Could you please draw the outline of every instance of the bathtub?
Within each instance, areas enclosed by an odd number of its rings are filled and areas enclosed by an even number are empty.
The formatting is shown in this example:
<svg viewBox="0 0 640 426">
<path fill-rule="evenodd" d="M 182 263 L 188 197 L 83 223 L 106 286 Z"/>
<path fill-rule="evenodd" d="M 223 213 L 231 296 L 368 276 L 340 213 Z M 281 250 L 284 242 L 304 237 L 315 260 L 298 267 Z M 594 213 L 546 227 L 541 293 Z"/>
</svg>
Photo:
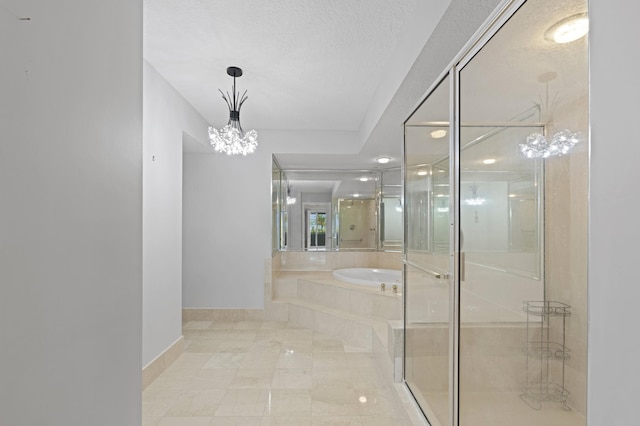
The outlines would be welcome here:
<svg viewBox="0 0 640 426">
<path fill-rule="evenodd" d="M 382 282 L 390 286 L 396 284 L 400 287 L 402 278 L 400 270 L 371 268 L 346 268 L 344 269 L 338 269 L 333 271 L 333 277 L 338 280 L 350 283 L 375 287 L 379 287 Z"/>
</svg>

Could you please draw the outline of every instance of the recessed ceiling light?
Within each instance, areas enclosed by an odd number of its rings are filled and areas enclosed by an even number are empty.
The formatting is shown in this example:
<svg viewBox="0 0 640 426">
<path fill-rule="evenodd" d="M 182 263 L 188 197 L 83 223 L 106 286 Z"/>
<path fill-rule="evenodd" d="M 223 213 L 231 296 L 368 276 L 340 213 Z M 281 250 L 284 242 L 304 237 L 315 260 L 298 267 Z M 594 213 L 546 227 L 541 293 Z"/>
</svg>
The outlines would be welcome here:
<svg viewBox="0 0 640 426">
<path fill-rule="evenodd" d="M 560 44 L 567 43 L 580 39 L 588 33 L 589 27 L 589 22 L 587 14 L 585 13 L 571 16 L 558 22 L 548 29 L 544 36 L 546 38 Z"/>
<path fill-rule="evenodd" d="M 427 175 L 427 171 L 421 170 L 422 171 L 418 171 L 417 174 L 419 176 L 423 176 Z"/>
<path fill-rule="evenodd" d="M 443 129 L 439 129 L 431 132 L 430 134 L 432 138 L 437 139 L 445 137 L 447 133 L 447 130 Z"/>
<path fill-rule="evenodd" d="M 362 177 L 358 179 L 362 182 L 366 182 L 370 179 L 367 177 Z"/>
<path fill-rule="evenodd" d="M 389 163 L 391 159 L 388 157 L 380 157 L 379 159 L 378 157 L 376 161 L 380 164 L 385 164 Z"/>
<path fill-rule="evenodd" d="M 358 193 L 352 195 L 357 198 L 358 197 L 360 197 L 360 194 L 356 194 Z"/>
<path fill-rule="evenodd" d="M 496 161 L 496 159 L 490 158 L 488 159 L 482 160 L 483 164 L 489 165 L 487 164 L 494 164 Z"/>
</svg>

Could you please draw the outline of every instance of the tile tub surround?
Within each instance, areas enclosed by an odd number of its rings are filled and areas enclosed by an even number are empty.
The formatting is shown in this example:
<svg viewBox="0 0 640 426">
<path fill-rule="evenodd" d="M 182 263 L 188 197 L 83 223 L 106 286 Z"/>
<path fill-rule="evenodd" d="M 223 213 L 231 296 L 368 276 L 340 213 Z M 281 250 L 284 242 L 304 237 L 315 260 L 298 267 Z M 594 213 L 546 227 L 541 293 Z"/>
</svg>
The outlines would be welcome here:
<svg viewBox="0 0 640 426">
<path fill-rule="evenodd" d="M 299 272 L 283 271 L 274 280 L 274 302 L 286 302 L 289 306 L 289 322 L 340 338 L 348 345 L 359 350 L 372 351 L 377 352 L 380 362 L 380 368 L 391 378 L 396 381 L 401 380 L 402 350 L 401 340 L 402 336 L 402 293 L 395 294 L 390 290 L 383 292 L 376 288 L 358 285 L 335 280 L 330 271 L 303 271 Z"/>
<path fill-rule="evenodd" d="M 348 352 L 342 342 L 327 335 L 281 322 L 257 321 L 218 322 L 208 321 L 189 321 L 184 324 L 185 352 L 143 392 L 143 425 L 288 425 L 343 425 L 416 426 L 425 424 L 397 387 L 381 376 L 374 354 L 363 352 Z"/>
</svg>

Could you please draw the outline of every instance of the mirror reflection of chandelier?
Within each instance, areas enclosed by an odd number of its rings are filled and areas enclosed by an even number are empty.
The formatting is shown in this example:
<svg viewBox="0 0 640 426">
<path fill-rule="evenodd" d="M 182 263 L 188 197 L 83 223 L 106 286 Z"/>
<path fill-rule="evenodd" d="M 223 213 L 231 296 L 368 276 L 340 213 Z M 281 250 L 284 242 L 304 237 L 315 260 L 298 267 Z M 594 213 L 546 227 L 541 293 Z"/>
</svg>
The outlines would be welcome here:
<svg viewBox="0 0 640 426">
<path fill-rule="evenodd" d="M 478 185 L 474 184 L 472 184 L 471 186 L 470 184 L 471 194 L 471 198 L 467 198 L 463 201 L 468 205 L 473 206 L 477 206 L 485 204 L 486 200 L 486 199 L 479 196 L 478 193 Z"/>
<path fill-rule="evenodd" d="M 580 135 L 567 129 L 553 134 L 549 141 L 542 133 L 533 133 L 528 136 L 525 143 L 519 144 L 521 152 L 528 158 L 546 158 L 554 156 L 560 156 L 568 153 L 580 140 Z"/>
<path fill-rule="evenodd" d="M 217 152 L 225 153 L 228 155 L 235 155 L 239 154 L 246 155 L 254 152 L 258 144 L 256 130 L 251 130 L 245 133 L 240 124 L 240 110 L 244 102 L 247 100 L 246 91 L 241 96 L 236 92 L 235 81 L 236 77 L 242 76 L 242 69 L 232 66 L 227 68 L 227 74 L 233 77 L 233 96 L 230 96 L 228 92 L 226 94 L 219 90 L 229 109 L 230 115 L 228 123 L 220 130 L 213 127 L 209 127 L 209 131 L 210 143 Z"/>
<path fill-rule="evenodd" d="M 554 133 L 549 139 L 543 134 L 539 132 L 532 133 L 527 137 L 525 142 L 519 144 L 520 151 L 526 158 L 545 158 L 566 155 L 581 139 L 581 135 L 565 128 L 564 130 Z M 539 103 L 542 120 L 549 125 L 552 125 L 554 107 L 558 105 L 558 95 L 555 96 L 550 103 L 549 99 L 549 82 L 553 80 L 557 77 L 557 73 L 552 71 L 541 74 L 537 81 L 545 83 L 545 99 Z"/>
<path fill-rule="evenodd" d="M 286 201 L 287 205 L 292 205 L 296 203 L 296 197 L 291 197 L 291 190 L 289 184 L 287 184 L 287 194 Z"/>
</svg>

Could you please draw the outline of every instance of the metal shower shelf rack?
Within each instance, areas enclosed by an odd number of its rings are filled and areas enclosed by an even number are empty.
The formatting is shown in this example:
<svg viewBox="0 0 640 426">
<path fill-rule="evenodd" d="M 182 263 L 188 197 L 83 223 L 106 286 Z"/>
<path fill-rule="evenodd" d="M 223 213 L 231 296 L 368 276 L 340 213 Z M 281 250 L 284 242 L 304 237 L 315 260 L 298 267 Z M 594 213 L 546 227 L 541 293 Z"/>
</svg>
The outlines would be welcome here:
<svg viewBox="0 0 640 426">
<path fill-rule="evenodd" d="M 526 377 L 522 393 L 520 398 L 533 409 L 540 410 L 544 401 L 560 402 L 565 410 L 570 409 L 567 403 L 568 397 L 568 392 L 565 387 L 565 361 L 570 358 L 570 349 L 565 346 L 566 336 L 566 317 L 570 315 L 570 305 L 555 301 L 525 301 L 523 309 L 527 314 L 526 352 Z M 559 372 L 552 366 L 552 362 L 559 363 Z"/>
</svg>

